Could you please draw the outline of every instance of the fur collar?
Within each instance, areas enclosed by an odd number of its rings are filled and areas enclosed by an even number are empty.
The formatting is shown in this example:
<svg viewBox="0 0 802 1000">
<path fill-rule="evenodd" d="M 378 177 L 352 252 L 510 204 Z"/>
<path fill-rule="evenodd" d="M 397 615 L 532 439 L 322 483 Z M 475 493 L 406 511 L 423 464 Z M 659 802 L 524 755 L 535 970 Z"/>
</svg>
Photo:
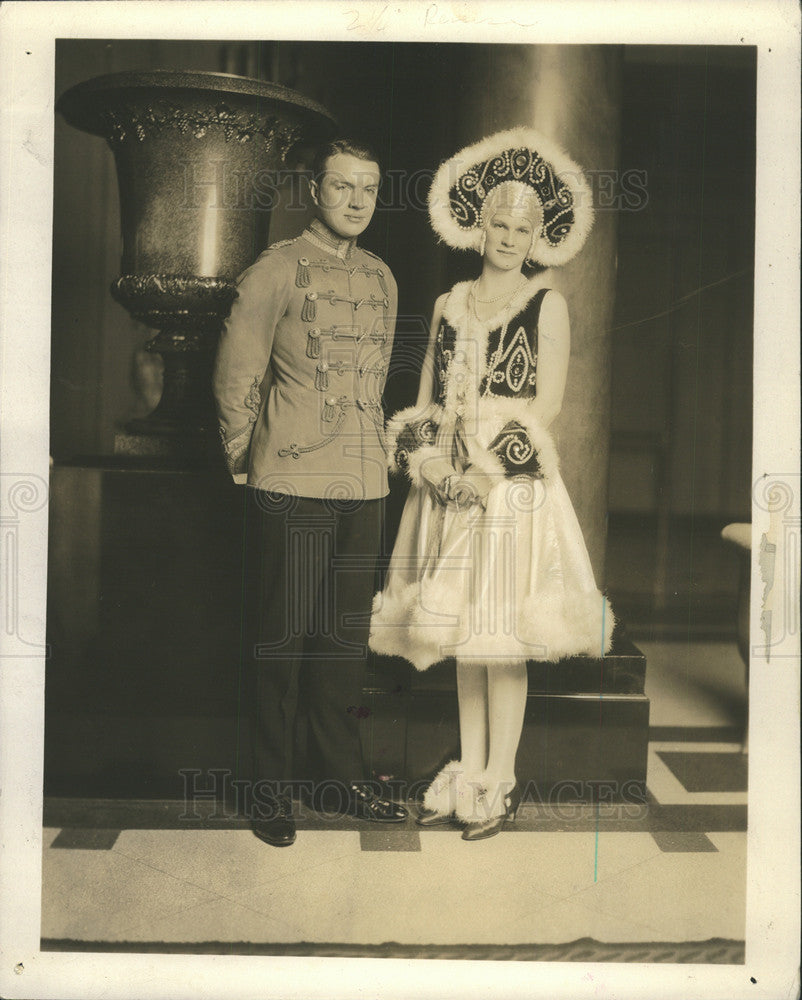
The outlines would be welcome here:
<svg viewBox="0 0 802 1000">
<path fill-rule="evenodd" d="M 463 416 L 469 423 L 479 398 L 479 386 L 486 372 L 487 362 L 487 349 L 490 332 L 500 326 L 506 318 L 513 318 L 526 306 L 542 286 L 530 278 L 504 308 L 483 322 L 470 313 L 468 295 L 473 281 L 458 282 L 452 289 L 443 310 L 443 319 L 457 331 L 453 358 L 449 366 L 448 383 L 446 389 L 445 410 Z"/>
<path fill-rule="evenodd" d="M 520 312 L 543 287 L 534 278 L 530 278 L 513 296 L 507 305 L 486 320 L 478 320 L 475 315 L 469 315 L 469 292 L 475 281 L 463 281 L 454 285 L 449 294 L 443 310 L 443 319 L 459 333 L 464 333 L 469 319 L 471 328 L 486 335 L 501 325 L 506 314 L 511 318 Z"/>
</svg>

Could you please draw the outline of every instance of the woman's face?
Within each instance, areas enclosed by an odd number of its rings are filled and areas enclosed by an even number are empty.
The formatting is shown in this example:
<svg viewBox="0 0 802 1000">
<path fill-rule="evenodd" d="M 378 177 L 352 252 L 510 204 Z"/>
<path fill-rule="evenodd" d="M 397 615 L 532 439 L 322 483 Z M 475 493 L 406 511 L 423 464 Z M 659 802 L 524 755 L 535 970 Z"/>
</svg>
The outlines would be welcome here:
<svg viewBox="0 0 802 1000">
<path fill-rule="evenodd" d="M 532 222 L 526 214 L 511 212 L 496 212 L 489 220 L 486 229 L 485 259 L 497 269 L 505 271 L 520 269 L 529 251 L 534 230 Z"/>
</svg>

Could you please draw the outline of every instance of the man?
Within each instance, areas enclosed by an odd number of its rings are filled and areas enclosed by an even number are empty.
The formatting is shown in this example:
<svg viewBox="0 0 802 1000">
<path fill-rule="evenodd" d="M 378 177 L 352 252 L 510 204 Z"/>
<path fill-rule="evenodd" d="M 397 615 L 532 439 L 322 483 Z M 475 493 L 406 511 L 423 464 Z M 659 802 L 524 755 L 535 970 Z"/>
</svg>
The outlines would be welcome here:
<svg viewBox="0 0 802 1000">
<path fill-rule="evenodd" d="M 259 838 L 274 846 L 289 846 L 296 838 L 290 800 L 279 785 L 300 777 L 322 781 L 342 811 L 375 822 L 403 822 L 407 810 L 385 799 L 365 779 L 359 725 L 375 567 L 380 538 L 382 498 L 388 491 L 381 401 L 393 339 L 397 301 L 396 282 L 385 263 L 356 244 L 374 214 L 381 176 L 376 157 L 365 147 L 341 138 L 323 146 L 315 159 L 311 189 L 317 216 L 300 237 L 270 246 L 239 279 L 237 296 L 221 336 L 213 380 L 223 445 L 234 481 L 247 483 L 246 576 L 244 651 L 251 719 L 252 828 Z M 298 719 L 305 708 L 308 750 L 318 770 L 297 774 Z"/>
</svg>

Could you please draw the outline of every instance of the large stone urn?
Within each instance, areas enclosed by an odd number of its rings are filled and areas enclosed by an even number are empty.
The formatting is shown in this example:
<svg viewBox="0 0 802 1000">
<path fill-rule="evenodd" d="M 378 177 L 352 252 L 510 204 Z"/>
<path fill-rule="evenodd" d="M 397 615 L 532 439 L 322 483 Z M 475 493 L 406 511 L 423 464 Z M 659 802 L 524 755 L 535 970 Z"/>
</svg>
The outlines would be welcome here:
<svg viewBox="0 0 802 1000">
<path fill-rule="evenodd" d="M 156 446 L 143 450 L 159 453 L 158 438 L 169 451 L 208 437 L 216 423 L 210 385 L 211 368 L 218 334 L 235 295 L 235 279 L 267 245 L 270 212 L 293 164 L 291 151 L 331 136 L 335 124 L 324 107 L 281 85 L 232 75 L 202 72 L 153 71 L 116 73 L 87 80 L 62 94 L 56 108 L 72 126 L 106 139 L 115 157 L 119 188 L 123 245 L 120 277 L 112 284 L 112 294 L 136 319 L 158 330 L 146 348 L 163 356 L 164 384 L 160 402 L 152 414 L 129 425 L 128 429 Z"/>
</svg>

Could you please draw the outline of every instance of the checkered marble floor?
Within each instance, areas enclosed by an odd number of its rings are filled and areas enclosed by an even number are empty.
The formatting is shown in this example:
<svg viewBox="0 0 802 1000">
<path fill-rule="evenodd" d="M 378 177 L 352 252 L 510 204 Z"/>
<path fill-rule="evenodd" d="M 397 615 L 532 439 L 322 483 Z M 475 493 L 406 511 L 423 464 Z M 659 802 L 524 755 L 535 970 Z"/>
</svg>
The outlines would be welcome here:
<svg viewBox="0 0 802 1000">
<path fill-rule="evenodd" d="M 525 802 L 515 823 L 498 836 L 478 843 L 464 842 L 455 828 L 420 829 L 411 818 L 400 826 L 380 827 L 349 819 L 329 820 L 307 811 L 299 818 L 297 842 L 290 848 L 274 849 L 257 840 L 243 822 L 206 802 L 199 818 L 186 820 L 181 803 L 46 800 L 43 840 L 42 940 L 45 949 L 71 943 L 217 943 L 282 945 L 300 942 L 373 946 L 391 942 L 407 945 L 480 945 L 555 944 L 589 938 L 602 943 L 744 940 L 746 867 L 746 764 L 736 719 L 721 712 L 696 710 L 689 728 L 680 682 L 659 674 L 659 649 L 650 650 L 657 679 L 674 696 L 655 705 L 645 804 L 560 805 Z"/>
</svg>

